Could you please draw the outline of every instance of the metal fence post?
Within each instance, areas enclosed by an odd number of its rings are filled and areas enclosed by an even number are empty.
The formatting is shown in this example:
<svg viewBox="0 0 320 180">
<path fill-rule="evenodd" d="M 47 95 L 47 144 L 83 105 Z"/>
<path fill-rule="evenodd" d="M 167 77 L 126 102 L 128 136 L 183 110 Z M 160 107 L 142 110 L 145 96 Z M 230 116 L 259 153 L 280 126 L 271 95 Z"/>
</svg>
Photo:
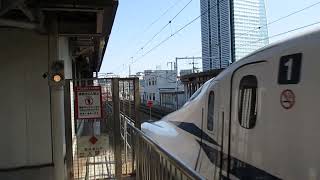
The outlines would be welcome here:
<svg viewBox="0 0 320 180">
<path fill-rule="evenodd" d="M 139 78 L 135 78 L 134 81 L 134 105 L 135 121 L 135 127 L 138 127 L 136 128 L 141 129 L 140 112 L 140 99 L 139 82 Z"/>
<path fill-rule="evenodd" d="M 121 136 L 120 127 L 120 112 L 119 93 L 119 80 L 118 78 L 114 78 L 113 80 L 112 78 L 112 96 L 113 104 L 112 108 L 113 116 L 113 131 L 114 147 L 115 167 L 115 175 L 116 179 L 121 179 L 122 173 L 122 169 L 121 150 L 121 144 L 120 140 Z"/>
</svg>

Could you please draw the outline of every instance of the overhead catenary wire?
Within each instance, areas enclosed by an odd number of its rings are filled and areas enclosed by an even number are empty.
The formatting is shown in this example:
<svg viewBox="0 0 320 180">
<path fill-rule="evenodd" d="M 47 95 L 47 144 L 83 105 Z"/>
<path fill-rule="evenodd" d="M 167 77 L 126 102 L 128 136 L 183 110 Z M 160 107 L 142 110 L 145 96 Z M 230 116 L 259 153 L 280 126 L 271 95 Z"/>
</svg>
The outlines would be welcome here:
<svg viewBox="0 0 320 180">
<path fill-rule="evenodd" d="M 177 0 L 176 2 L 169 7 L 158 17 L 149 24 L 146 29 L 142 31 L 141 34 L 144 34 L 145 33 L 155 24 L 163 17 L 173 8 L 179 3 L 183 0 Z M 118 68 L 114 68 L 116 69 L 120 68 L 120 66 L 116 67 Z M 140 49 L 135 53 L 137 54 Z M 124 68 L 125 67 L 121 68 L 124 69 Z"/>
<path fill-rule="evenodd" d="M 317 25 L 315 24 L 320 24 L 320 21 L 310 24 L 300 27 L 287 31 L 271 36 L 269 36 L 265 38 L 260 39 L 256 41 L 247 43 L 245 44 L 240 44 L 240 46 L 238 48 L 249 45 L 250 44 L 255 43 L 268 39 L 270 39 L 283 35 L 299 30 L 312 26 Z M 154 49 L 161 45 L 161 44 L 167 40 L 169 39 L 165 39 L 165 40 L 158 44 L 157 46 L 150 50 L 150 52 Z M 145 55 L 147 55 L 146 53 Z"/>
<path fill-rule="evenodd" d="M 217 1 L 217 3 L 212 6 L 195 18 L 173 33 L 169 36 L 153 47 L 148 51 L 130 63 L 132 64 L 136 63 L 138 61 L 156 49 L 160 46 L 185 28 L 189 26 L 213 8 L 217 6 L 219 3 L 223 1 L 224 0 L 219 0 L 221 1 Z M 313 4 L 296 11 L 293 12 L 285 16 L 283 16 L 265 25 L 264 26 L 267 26 L 274 23 L 278 22 L 295 14 L 299 13 L 317 5 L 320 4 L 320 0 L 319 2 Z M 282 33 L 273 36 L 269 36 L 266 38 L 260 39 L 257 41 L 252 43 L 254 43 L 259 42 L 264 40 L 269 39 L 286 34 L 291 32 L 308 27 L 319 23 L 315 23 L 305 26 L 295 29 Z M 257 29 L 261 29 L 262 26 L 257 27 L 257 28 L 250 30 L 250 32 Z M 246 34 L 249 33 L 249 30 L 247 33 L 241 34 L 235 37 L 238 37 Z"/>
<path fill-rule="evenodd" d="M 194 0 L 189 0 L 187 4 L 172 18 L 169 20 L 167 24 L 166 24 L 156 33 L 140 48 L 139 48 L 135 54 L 137 54 L 141 51 L 150 43 L 165 29 L 173 22 L 175 18 L 177 18 L 180 13 L 181 15 L 181 12 Z"/>
<path fill-rule="evenodd" d="M 136 55 L 145 48 L 148 44 L 152 42 L 154 38 L 156 38 L 164 29 L 170 25 L 171 25 L 172 21 L 177 18 L 182 11 L 186 9 L 185 8 L 194 0 L 189 0 L 187 4 L 182 7 L 184 8 L 180 9 L 180 10 L 174 17 L 170 19 L 168 23 L 161 28 L 157 33 L 152 36 L 152 38 L 147 41 L 141 48 L 136 51 L 135 55 Z M 182 0 L 178 1 L 176 1 L 178 2 L 173 5 L 175 5 L 179 2 Z M 131 64 L 133 64 L 132 61 Z M 153 24 L 155 23 L 150 23 Z M 123 69 L 122 72 L 124 71 Z M 157 19 L 156 21 L 158 21 Z"/>
<path fill-rule="evenodd" d="M 182 27 L 169 36 L 159 43 L 152 48 L 141 56 L 137 58 L 137 59 L 132 62 L 135 63 L 153 51 L 161 45 L 167 41 L 172 37 L 188 26 L 193 23 L 209 11 L 213 8 L 217 6 L 220 2 L 225 1 L 223 0 L 219 0 L 221 1 L 217 1 L 217 3 L 212 6 L 195 18 L 188 23 L 186 24 Z M 263 26 L 267 26 L 269 25 L 280 21 L 293 15 L 301 12 L 317 5 L 320 4 L 320 1 L 318 2 L 303 8 L 297 11 L 291 13 L 285 16 L 283 16 Z M 268 38 L 264 38 L 264 40 L 268 39 L 269 38 L 274 38 L 272 37 L 266 37 Z M 246 34 L 245 32 L 244 34 L 240 34 L 238 37 Z M 254 30 L 258 29 L 261 29 L 261 27 L 258 27 Z M 252 31 L 251 29 L 250 31 Z M 249 33 L 248 31 L 247 33 Z M 261 39 L 260 41 L 262 41 Z"/>
<path fill-rule="evenodd" d="M 243 44 L 240 44 L 238 48 L 242 47 L 247 46 L 250 44 L 252 44 L 268 39 L 270 39 L 280 36 L 296 31 L 307 28 L 308 27 L 314 26 L 315 25 L 320 24 L 320 21 L 319 21 L 303 26 L 293 29 L 280 33 L 270 36 L 269 36 L 265 38 L 260 39 L 256 41 L 251 42 Z"/>
<path fill-rule="evenodd" d="M 293 29 L 280 33 L 270 36 L 269 36 L 265 38 L 260 39 L 256 41 L 251 42 L 244 44 L 240 44 L 238 48 L 246 46 L 250 44 L 252 44 L 268 39 L 270 39 L 280 36 L 296 31 L 307 28 L 308 27 L 314 26 L 315 25 L 320 24 L 320 21 L 319 21 L 303 26 Z M 160 43 L 159 43 L 158 46 L 162 44 Z M 165 42 L 166 38 L 164 41 L 161 42 Z"/>
<path fill-rule="evenodd" d="M 320 4 L 320 1 L 319 1 L 315 3 L 298 10 L 281 17 L 264 25 L 260 26 L 259 26 L 248 31 L 244 33 L 240 34 L 234 37 L 238 38 L 242 36 L 248 35 L 249 33 L 257 30 L 263 28 L 280 21 L 289 17 L 293 15 L 297 14 L 313 7 Z"/>
<path fill-rule="evenodd" d="M 209 12 L 212 9 L 217 6 L 220 2 L 224 1 L 226 0 L 219 0 L 221 1 L 217 1 L 217 3 L 210 7 L 205 11 L 195 18 L 186 24 L 182 27 L 166 38 L 152 48 L 141 56 L 132 62 L 135 63 L 144 57 L 148 54 L 150 53 L 164 43 L 169 40 L 169 39 L 177 34 L 185 28 L 192 24 L 193 23 L 205 14 Z"/>
<path fill-rule="evenodd" d="M 164 16 L 174 7 L 180 2 L 183 0 L 179 0 L 177 1 L 163 12 L 160 16 L 153 21 L 151 22 L 153 23 L 149 23 L 151 24 L 147 26 L 147 28 L 142 32 L 144 33 L 146 32 L 155 24 Z"/>
</svg>

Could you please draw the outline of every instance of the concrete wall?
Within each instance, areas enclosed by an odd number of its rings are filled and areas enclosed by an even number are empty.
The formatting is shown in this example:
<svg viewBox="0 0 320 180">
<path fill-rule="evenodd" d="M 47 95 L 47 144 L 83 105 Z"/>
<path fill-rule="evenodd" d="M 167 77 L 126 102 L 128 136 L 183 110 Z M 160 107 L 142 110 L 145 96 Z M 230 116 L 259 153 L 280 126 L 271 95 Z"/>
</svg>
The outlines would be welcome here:
<svg viewBox="0 0 320 180">
<path fill-rule="evenodd" d="M 49 63 L 56 60 L 64 60 L 64 76 L 68 79 L 72 79 L 72 60 L 70 54 L 68 38 L 42 35 L 32 31 L 13 29 L 0 29 L 0 83 L 0 158 L 0 179 L 49 179 L 65 179 L 66 175 L 65 168 L 65 143 L 64 92 L 63 87 L 49 87 L 48 78 L 44 78 L 43 74 L 49 71 Z"/>
<path fill-rule="evenodd" d="M 0 78 L 0 120 L 1 124 L 0 129 L 0 169 L 14 168 L 47 164 L 52 164 L 52 145 L 51 130 L 50 107 L 50 94 L 47 80 L 41 76 L 48 71 L 48 36 L 37 34 L 31 31 L 10 29 L 11 30 L 0 29 Z"/>
</svg>

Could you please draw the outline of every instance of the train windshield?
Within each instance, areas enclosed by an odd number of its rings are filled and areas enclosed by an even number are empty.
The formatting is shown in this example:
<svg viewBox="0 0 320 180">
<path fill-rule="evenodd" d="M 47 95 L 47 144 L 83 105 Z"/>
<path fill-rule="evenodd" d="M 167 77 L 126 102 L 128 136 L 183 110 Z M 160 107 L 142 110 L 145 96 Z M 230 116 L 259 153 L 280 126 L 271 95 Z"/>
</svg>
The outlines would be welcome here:
<svg viewBox="0 0 320 180">
<path fill-rule="evenodd" d="M 196 98 L 197 96 L 198 98 L 198 96 L 202 91 L 202 90 L 210 84 L 213 80 L 214 79 L 212 79 L 208 81 L 204 84 L 192 95 L 188 101 L 189 102 Z"/>
<path fill-rule="evenodd" d="M 201 92 L 203 88 L 204 85 L 202 86 L 190 97 L 189 101 L 191 101 L 197 97 Z"/>
</svg>

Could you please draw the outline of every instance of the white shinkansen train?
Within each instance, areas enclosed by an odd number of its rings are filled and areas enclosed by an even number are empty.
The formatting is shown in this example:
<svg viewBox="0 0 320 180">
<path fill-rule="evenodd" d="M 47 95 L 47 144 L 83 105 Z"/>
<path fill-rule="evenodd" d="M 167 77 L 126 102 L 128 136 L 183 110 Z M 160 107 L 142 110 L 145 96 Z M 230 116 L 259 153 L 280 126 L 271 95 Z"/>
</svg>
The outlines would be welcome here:
<svg viewBox="0 0 320 180">
<path fill-rule="evenodd" d="M 196 91 L 187 103 L 180 109 L 168 115 L 159 121 L 151 123 L 142 123 L 142 131 L 183 163 L 192 168 L 208 179 L 233 179 L 250 180 L 257 179 L 262 180 L 277 179 L 300 180 L 320 180 L 320 29 L 266 47 L 253 53 L 231 65 L 216 77 L 208 81 Z"/>
</svg>

